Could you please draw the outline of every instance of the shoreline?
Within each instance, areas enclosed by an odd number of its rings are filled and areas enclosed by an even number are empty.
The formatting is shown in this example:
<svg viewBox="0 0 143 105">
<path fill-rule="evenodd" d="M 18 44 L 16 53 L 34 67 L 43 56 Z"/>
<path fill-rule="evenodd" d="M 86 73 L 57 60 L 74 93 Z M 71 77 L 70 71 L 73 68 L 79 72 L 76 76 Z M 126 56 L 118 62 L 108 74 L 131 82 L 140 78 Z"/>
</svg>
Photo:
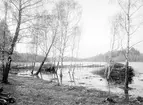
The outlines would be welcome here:
<svg viewBox="0 0 143 105">
<path fill-rule="evenodd" d="M 41 79 L 39 79 L 32 77 L 24 77 L 13 75 L 11 74 L 9 77 L 9 83 L 10 81 L 11 85 L 3 85 L 4 87 L 4 91 L 10 92 L 16 99 L 16 103 L 11 105 L 108 105 L 106 104 L 108 103 L 103 101 L 108 97 L 108 93 L 106 92 L 94 89 L 88 89 L 84 87 L 78 86 L 70 86 L 64 85 L 58 86 L 57 83 L 53 82 L 46 81 Z M 125 103 L 124 104 L 123 97 L 119 97 L 118 95 L 114 94 L 111 93 L 111 97 L 117 102 L 115 105 L 129 105 Z M 134 103 L 133 105 L 137 105 L 139 104 Z"/>
</svg>

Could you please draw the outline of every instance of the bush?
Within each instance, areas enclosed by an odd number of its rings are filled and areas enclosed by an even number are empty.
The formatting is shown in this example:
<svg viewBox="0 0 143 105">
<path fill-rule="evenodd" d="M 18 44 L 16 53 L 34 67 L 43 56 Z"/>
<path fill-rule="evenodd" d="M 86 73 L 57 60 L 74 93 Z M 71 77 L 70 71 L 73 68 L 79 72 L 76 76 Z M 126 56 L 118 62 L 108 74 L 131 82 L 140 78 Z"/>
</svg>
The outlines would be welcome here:
<svg viewBox="0 0 143 105">
<path fill-rule="evenodd" d="M 118 63 L 114 63 L 116 64 L 110 65 L 111 71 L 109 77 L 109 82 L 111 82 L 117 84 L 123 84 L 125 80 L 125 71 L 126 69 L 124 64 Z M 104 71 L 109 69 L 109 65 L 108 67 L 102 68 L 102 69 L 98 71 L 95 71 L 92 73 L 100 75 L 101 77 L 106 78 L 107 77 L 107 73 Z M 129 84 L 131 84 L 133 80 L 134 75 L 135 77 L 134 70 L 130 65 L 129 67 L 128 80 Z"/>
</svg>

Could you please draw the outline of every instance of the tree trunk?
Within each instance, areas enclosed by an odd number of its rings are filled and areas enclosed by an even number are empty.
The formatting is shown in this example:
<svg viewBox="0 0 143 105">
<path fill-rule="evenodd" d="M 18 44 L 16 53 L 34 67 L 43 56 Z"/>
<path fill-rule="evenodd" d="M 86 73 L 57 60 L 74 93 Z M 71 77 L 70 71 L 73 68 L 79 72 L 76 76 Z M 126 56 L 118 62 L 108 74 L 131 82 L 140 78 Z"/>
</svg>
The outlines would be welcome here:
<svg viewBox="0 0 143 105">
<path fill-rule="evenodd" d="M 8 60 L 6 64 L 5 71 L 4 69 L 3 74 L 2 83 L 6 83 L 7 85 L 8 81 L 8 76 L 11 65 L 11 62 L 12 60 L 10 55 L 8 58 Z"/>
<path fill-rule="evenodd" d="M 34 75 L 37 75 L 41 72 L 42 68 L 43 65 L 47 58 L 48 54 L 49 53 L 47 53 L 40 66 L 38 70 Z"/>
<path fill-rule="evenodd" d="M 58 85 L 60 85 L 59 79 L 58 76 L 57 71 L 59 67 L 59 60 L 56 66 L 56 74 Z"/>
<path fill-rule="evenodd" d="M 37 46 L 36 48 L 36 55 L 34 57 L 34 62 L 33 67 L 31 72 L 32 76 L 35 68 L 36 63 L 37 59 L 36 61 L 37 53 Z"/>
<path fill-rule="evenodd" d="M 33 67 L 31 72 L 32 76 L 34 71 L 35 65 L 35 60 L 33 64 L 32 63 Z"/>
<path fill-rule="evenodd" d="M 11 65 L 12 58 L 11 57 L 13 53 L 14 48 L 18 38 L 20 29 L 21 22 L 21 18 L 22 10 L 19 10 L 18 17 L 17 27 L 16 28 L 15 35 L 12 41 L 11 47 L 10 47 L 8 60 L 7 60 L 5 69 L 3 73 L 3 77 L 2 82 L 4 83 L 8 83 L 8 76 Z M 20 7 L 21 9 L 21 4 Z"/>
<path fill-rule="evenodd" d="M 61 64 L 60 75 L 60 81 L 62 85 L 63 75 L 62 71 L 63 69 L 63 62 L 64 56 L 63 58 L 64 54 L 64 50 L 62 50 L 61 60 Z"/>
<path fill-rule="evenodd" d="M 4 25 L 4 29 L 3 38 L 3 42 L 2 55 L 2 65 L 3 71 L 4 73 L 5 67 L 5 40 L 6 34 L 6 30 L 7 16 L 7 9 L 8 5 L 7 2 L 4 2 L 5 8 L 5 18 L 4 22 L 5 20 Z"/>
<path fill-rule="evenodd" d="M 125 85 L 124 83 L 125 87 L 124 91 L 125 95 L 125 99 L 128 103 L 129 98 L 128 91 L 128 74 L 129 60 L 129 56 L 130 42 L 130 7 L 131 3 L 130 5 L 130 0 L 128 0 L 128 7 L 127 20 L 127 43 L 126 56 L 126 65 L 125 78 Z"/>
<path fill-rule="evenodd" d="M 55 32 L 50 46 L 47 52 L 45 57 L 42 62 L 38 70 L 34 75 L 38 75 L 41 71 L 42 67 L 48 56 L 53 45 L 56 37 L 56 32 Z"/>
<path fill-rule="evenodd" d="M 51 49 L 54 42 L 55 36 L 54 37 L 50 46 L 47 53 L 46 54 L 46 55 L 41 64 L 38 70 L 34 75 L 38 75 L 41 71 L 43 65 L 46 60 Z"/>
<path fill-rule="evenodd" d="M 4 29 L 3 42 L 2 55 L 2 67 L 4 73 L 5 67 L 5 30 L 6 32 L 5 28 Z M 6 25 L 6 23 L 4 24 Z M 4 28 L 5 27 L 6 27 L 5 25 Z M 5 22 L 6 22 L 6 21 L 5 20 Z"/>
<path fill-rule="evenodd" d="M 129 100 L 128 91 L 128 69 L 129 63 L 130 62 L 126 61 L 126 65 L 125 78 L 125 87 L 124 91 L 125 95 L 125 100 L 128 101 Z"/>
<path fill-rule="evenodd" d="M 3 42 L 2 55 L 2 69 L 4 73 L 5 67 L 5 31 L 4 29 Z"/>
<path fill-rule="evenodd" d="M 60 81 L 62 85 L 63 75 L 62 71 L 63 67 L 63 62 L 61 60 L 61 64 L 60 75 Z"/>
</svg>

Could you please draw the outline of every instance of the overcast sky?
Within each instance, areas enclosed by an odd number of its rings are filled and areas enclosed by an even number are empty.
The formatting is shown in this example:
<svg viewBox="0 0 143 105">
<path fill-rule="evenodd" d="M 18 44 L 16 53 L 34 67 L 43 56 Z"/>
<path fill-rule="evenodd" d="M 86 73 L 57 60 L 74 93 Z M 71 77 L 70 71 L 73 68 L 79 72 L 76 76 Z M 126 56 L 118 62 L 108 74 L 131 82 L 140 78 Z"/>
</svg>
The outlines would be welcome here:
<svg viewBox="0 0 143 105">
<path fill-rule="evenodd" d="M 96 54 L 103 53 L 109 50 L 110 46 L 110 31 L 109 20 L 114 13 L 115 11 L 115 9 L 113 9 L 113 6 L 109 5 L 108 0 L 80 0 L 79 4 L 80 3 L 82 5 L 83 11 L 81 22 L 82 26 L 82 32 L 79 50 L 79 56 L 82 57 L 86 57 L 95 56 Z"/>
</svg>

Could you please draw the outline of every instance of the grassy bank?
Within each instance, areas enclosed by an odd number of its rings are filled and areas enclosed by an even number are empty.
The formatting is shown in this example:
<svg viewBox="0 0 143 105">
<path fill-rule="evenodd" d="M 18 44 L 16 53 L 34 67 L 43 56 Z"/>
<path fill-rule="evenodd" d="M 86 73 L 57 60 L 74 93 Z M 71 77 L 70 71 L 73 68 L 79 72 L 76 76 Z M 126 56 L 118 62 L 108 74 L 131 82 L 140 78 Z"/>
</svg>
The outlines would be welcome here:
<svg viewBox="0 0 143 105">
<path fill-rule="evenodd" d="M 105 102 L 104 103 L 104 99 L 108 97 L 108 93 L 106 92 L 96 90 L 92 89 L 87 89 L 83 87 L 82 87 L 64 86 L 66 85 L 59 86 L 55 83 L 46 81 L 32 77 L 21 77 L 14 75 L 10 75 L 9 80 L 11 84 L 12 85 L 4 85 L 4 91 L 8 91 L 9 92 L 15 97 L 16 97 L 16 103 L 12 105 L 112 105 L 111 103 Z M 112 94 L 113 99 L 117 102 L 115 105 L 128 105 L 123 102 L 123 98 L 119 97 L 116 95 Z M 138 105 L 137 103 L 136 103 L 131 102 L 129 103 L 133 103 L 129 105 Z"/>
</svg>

